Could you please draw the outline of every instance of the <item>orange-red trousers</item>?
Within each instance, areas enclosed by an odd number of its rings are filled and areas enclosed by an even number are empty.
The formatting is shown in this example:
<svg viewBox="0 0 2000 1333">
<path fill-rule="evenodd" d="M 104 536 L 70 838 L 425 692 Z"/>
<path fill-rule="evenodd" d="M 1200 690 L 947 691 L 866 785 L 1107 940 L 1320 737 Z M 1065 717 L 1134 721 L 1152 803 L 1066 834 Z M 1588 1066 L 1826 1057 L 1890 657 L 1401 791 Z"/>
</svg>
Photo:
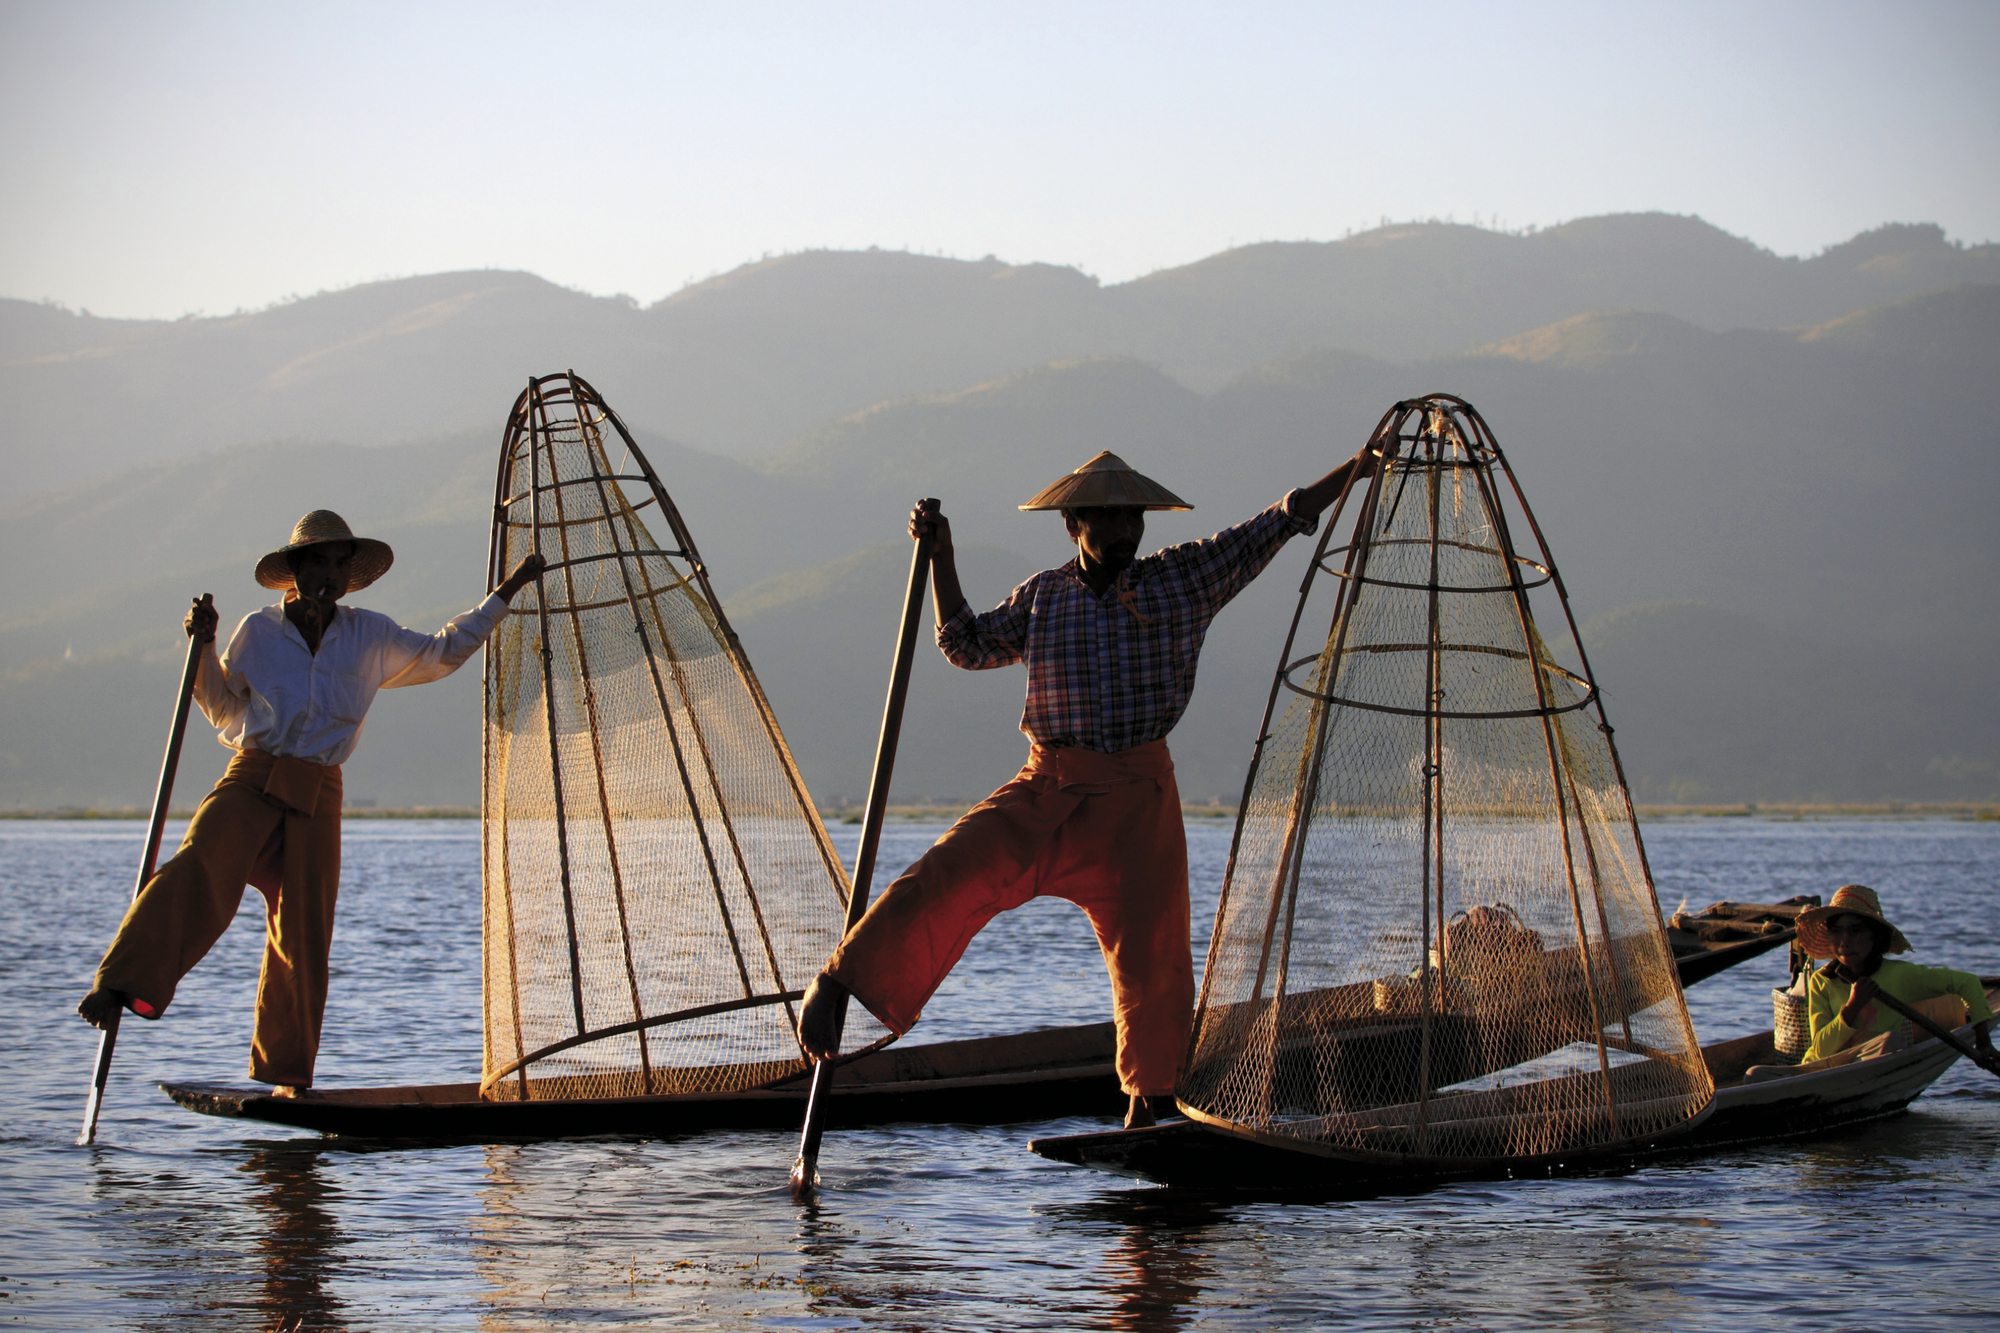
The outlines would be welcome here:
<svg viewBox="0 0 2000 1333">
<path fill-rule="evenodd" d="M 200 804 L 176 855 L 157 871 L 131 905 L 97 972 L 94 986 L 124 992 L 136 1013 L 156 1019 L 172 1001 L 180 979 L 201 960 L 234 918 L 246 884 L 257 887 L 267 900 L 266 936 L 248 1075 L 261 1082 L 309 1086 L 312 1080 L 324 1010 L 339 875 L 342 784 L 341 769 L 244 749 L 231 760 L 224 777 Z"/>
<path fill-rule="evenodd" d="M 890 1029 L 905 1033 L 976 934 L 997 914 L 1048 894 L 1082 907 L 1094 927 L 1113 987 L 1119 1077 L 1127 1094 L 1171 1094 L 1191 1025 L 1193 998 L 1185 834 L 1170 754 L 1163 740 L 1115 754 L 1036 745 L 1019 775 L 965 815 L 877 900 L 832 955 L 827 970 Z"/>
</svg>

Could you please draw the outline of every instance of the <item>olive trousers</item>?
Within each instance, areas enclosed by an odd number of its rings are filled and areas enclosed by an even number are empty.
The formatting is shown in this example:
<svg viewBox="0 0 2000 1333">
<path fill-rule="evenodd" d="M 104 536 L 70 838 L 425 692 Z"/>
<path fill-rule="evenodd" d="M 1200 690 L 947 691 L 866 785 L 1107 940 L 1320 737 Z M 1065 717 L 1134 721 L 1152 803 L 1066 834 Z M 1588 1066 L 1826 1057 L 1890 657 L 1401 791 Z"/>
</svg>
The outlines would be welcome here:
<svg viewBox="0 0 2000 1333">
<path fill-rule="evenodd" d="M 157 870 L 130 906 L 96 973 L 95 986 L 123 992 L 135 1013 L 156 1020 L 172 1002 L 179 981 L 204 957 L 237 913 L 246 884 L 258 888 L 266 900 L 265 946 L 257 996 L 248 1076 L 257 1081 L 305 1087 L 312 1082 L 326 998 L 340 864 L 342 781 L 340 769 L 243 749 L 232 759 L 223 778 L 201 803 L 176 854 Z"/>
<path fill-rule="evenodd" d="M 1036 745 L 1020 774 L 962 817 L 923 857 L 892 883 L 836 949 L 826 969 L 884 1024 L 899 1034 L 906 1032 L 978 932 L 999 913 L 1045 895 L 1064 898 L 1083 909 L 1095 931 L 1113 987 L 1118 1073 L 1125 1092 L 1152 1096 L 1172 1093 L 1190 1029 L 1193 1003 L 1186 842 L 1172 762 L 1164 740 L 1115 754 Z"/>
</svg>

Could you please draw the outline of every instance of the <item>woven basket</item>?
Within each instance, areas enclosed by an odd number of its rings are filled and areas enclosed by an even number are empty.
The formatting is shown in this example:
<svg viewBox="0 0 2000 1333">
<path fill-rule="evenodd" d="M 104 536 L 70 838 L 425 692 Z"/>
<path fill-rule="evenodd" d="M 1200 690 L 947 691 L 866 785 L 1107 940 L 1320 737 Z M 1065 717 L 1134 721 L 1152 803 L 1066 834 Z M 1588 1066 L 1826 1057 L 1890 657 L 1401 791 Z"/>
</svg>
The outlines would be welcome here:
<svg viewBox="0 0 2000 1333">
<path fill-rule="evenodd" d="M 1810 1036 L 1806 998 L 1788 988 L 1774 988 L 1772 992 L 1774 1048 L 1779 1058 L 1786 1063 L 1796 1063 L 1803 1057 L 1810 1045 Z"/>
</svg>

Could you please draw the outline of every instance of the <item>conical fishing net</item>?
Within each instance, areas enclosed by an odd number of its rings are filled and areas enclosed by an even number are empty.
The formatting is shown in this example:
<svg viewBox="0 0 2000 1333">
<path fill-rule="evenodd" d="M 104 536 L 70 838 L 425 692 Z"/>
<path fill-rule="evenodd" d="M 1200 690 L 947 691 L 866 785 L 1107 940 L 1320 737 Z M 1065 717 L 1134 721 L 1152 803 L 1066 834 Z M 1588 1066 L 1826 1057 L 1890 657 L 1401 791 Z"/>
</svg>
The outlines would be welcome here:
<svg viewBox="0 0 2000 1333">
<path fill-rule="evenodd" d="M 484 1095 L 504 1100 L 737 1091 L 797 1076 L 810 1068 L 795 1038 L 796 999 L 841 935 L 848 882 L 748 661 L 726 621 L 681 515 L 620 420 L 574 373 L 532 380 L 511 414 L 499 470 L 490 570 L 494 583 L 532 550 L 550 562 L 537 584 L 524 589 L 486 651 L 484 815 Z M 849 1023 L 849 1047 L 868 1044 L 883 1031 L 860 1012 Z"/>
<path fill-rule="evenodd" d="M 1685 1007 L 1625 782 L 1559 579 L 1514 478 L 1483 420 L 1463 401 L 1439 394 L 1392 408 L 1372 440 L 1394 460 L 1349 490 L 1357 511 L 1350 545 L 1329 552 L 1337 509 L 1302 593 L 1247 788 L 1210 953 L 1181 1102 L 1195 1117 L 1283 1147 L 1367 1159 L 1455 1163 L 1588 1152 L 1668 1134 L 1704 1115 L 1713 1092 Z M 1330 610 L 1331 626 L 1321 652 L 1290 661 L 1301 622 Z M 1536 632 L 1536 600 L 1562 632 L 1565 665 Z M 1509 510 L 1539 547 L 1534 559 L 1516 553 Z"/>
</svg>

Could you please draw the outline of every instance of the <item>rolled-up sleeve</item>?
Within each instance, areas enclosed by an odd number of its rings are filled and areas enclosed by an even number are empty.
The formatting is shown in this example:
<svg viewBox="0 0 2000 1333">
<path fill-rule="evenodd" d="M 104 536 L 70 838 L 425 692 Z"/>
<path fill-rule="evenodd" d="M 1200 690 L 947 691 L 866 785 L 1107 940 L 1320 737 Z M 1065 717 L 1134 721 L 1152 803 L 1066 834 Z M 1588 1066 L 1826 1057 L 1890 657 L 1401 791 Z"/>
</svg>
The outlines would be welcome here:
<svg viewBox="0 0 2000 1333">
<path fill-rule="evenodd" d="M 1301 507 L 1304 493 L 1303 488 L 1294 488 L 1276 506 L 1285 514 L 1287 521 L 1287 535 L 1309 535 L 1318 531 L 1319 515 L 1301 513 Z"/>
<path fill-rule="evenodd" d="M 196 703 L 210 723 L 219 729 L 225 729 L 242 717 L 247 707 L 248 684 L 241 676 L 230 672 L 219 658 L 212 638 L 202 649 L 197 670 L 194 692 Z M 248 619 L 233 633 L 228 652 L 232 661 L 239 657 Z"/>
<path fill-rule="evenodd" d="M 381 688 L 398 688 L 435 681 L 451 674 L 480 648 L 509 610 L 507 601 L 495 592 L 474 608 L 452 619 L 441 631 L 429 635 L 398 626 L 389 631 L 382 655 L 384 675 Z"/>
<path fill-rule="evenodd" d="M 968 603 L 962 602 L 956 612 L 937 627 L 936 638 L 943 655 L 956 666 L 970 670 L 983 670 L 1007 666 L 1022 660 L 1027 634 L 1033 580 L 1016 588 L 1003 605 L 983 614 L 975 614 Z"/>
<path fill-rule="evenodd" d="M 1298 512 L 1302 491 L 1294 489 L 1281 500 L 1242 523 L 1227 528 L 1206 539 L 1173 547 L 1163 553 L 1179 564 L 1184 580 L 1211 613 L 1227 603 L 1263 570 L 1291 536 L 1316 532 L 1319 517 Z"/>
</svg>

